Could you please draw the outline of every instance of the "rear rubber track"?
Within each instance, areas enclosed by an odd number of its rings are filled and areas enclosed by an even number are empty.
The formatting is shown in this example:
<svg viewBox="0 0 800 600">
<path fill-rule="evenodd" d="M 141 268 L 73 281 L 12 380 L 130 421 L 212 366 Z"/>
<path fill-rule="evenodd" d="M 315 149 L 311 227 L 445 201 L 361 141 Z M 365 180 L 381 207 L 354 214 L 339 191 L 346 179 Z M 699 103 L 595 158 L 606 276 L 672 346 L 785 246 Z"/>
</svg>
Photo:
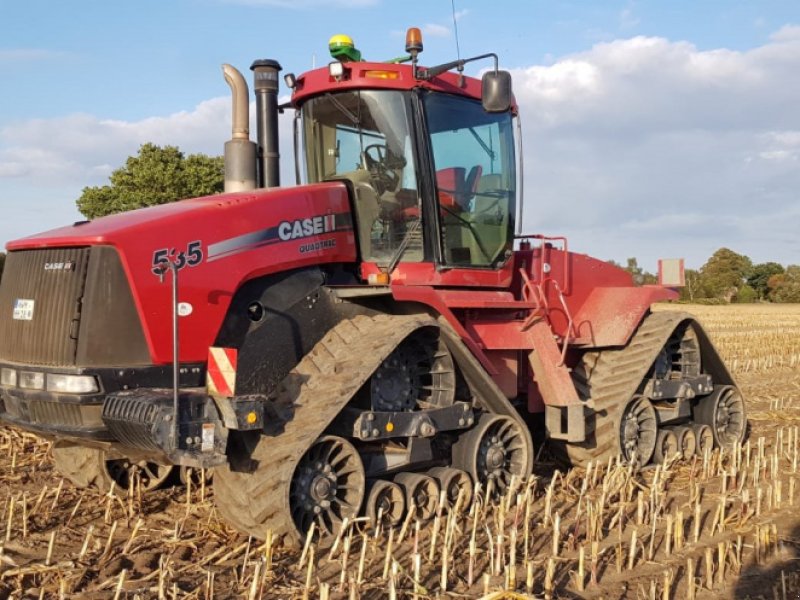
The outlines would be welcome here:
<svg viewBox="0 0 800 600">
<path fill-rule="evenodd" d="M 637 391 L 662 348 L 679 325 L 688 320 L 700 339 L 702 355 L 705 363 L 712 366 L 711 371 L 716 383 L 734 383 L 699 323 L 688 313 L 673 311 L 649 313 L 644 319 L 625 347 L 587 352 L 573 370 L 572 377 L 579 395 L 585 401 L 587 410 L 586 441 L 579 443 L 552 441 L 552 448 L 558 458 L 575 466 L 585 466 L 591 461 L 605 461 L 620 454 L 619 430 L 622 411 Z"/>
</svg>

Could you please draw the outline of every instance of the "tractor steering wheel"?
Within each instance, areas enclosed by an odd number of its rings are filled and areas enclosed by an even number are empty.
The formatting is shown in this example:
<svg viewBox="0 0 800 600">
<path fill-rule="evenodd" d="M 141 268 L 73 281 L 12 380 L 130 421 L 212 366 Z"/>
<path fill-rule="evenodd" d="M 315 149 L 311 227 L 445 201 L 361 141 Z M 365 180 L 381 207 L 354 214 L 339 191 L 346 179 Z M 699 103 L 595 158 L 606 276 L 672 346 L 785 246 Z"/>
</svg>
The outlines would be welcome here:
<svg viewBox="0 0 800 600">
<path fill-rule="evenodd" d="M 395 190 L 399 182 L 399 177 L 397 173 L 393 168 L 393 162 L 399 162 L 390 152 L 385 144 L 371 144 L 365 148 L 362 154 L 365 167 L 369 171 L 372 182 L 379 197 L 388 190 Z M 403 168 L 401 163 L 398 167 Z"/>
</svg>

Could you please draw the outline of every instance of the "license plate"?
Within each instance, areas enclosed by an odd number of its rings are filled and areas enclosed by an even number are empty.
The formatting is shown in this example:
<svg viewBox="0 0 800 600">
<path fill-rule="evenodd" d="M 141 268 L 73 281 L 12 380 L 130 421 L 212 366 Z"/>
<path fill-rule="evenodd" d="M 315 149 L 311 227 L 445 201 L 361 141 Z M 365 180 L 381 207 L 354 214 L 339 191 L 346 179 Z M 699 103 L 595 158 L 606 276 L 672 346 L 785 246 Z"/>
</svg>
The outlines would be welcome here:
<svg viewBox="0 0 800 600">
<path fill-rule="evenodd" d="M 14 303 L 13 312 L 13 320 L 25 320 L 29 321 L 33 319 L 35 301 L 30 299 L 16 299 Z"/>
</svg>

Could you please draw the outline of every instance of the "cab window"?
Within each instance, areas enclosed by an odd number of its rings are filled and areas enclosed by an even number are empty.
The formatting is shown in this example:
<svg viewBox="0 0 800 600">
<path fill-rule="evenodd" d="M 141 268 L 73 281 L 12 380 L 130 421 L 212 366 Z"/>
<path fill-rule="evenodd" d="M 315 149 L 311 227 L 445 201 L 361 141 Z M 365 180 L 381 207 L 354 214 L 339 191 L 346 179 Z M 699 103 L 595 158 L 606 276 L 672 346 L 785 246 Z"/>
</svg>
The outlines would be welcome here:
<svg viewBox="0 0 800 600">
<path fill-rule="evenodd" d="M 401 258 L 405 261 L 421 261 L 423 257 L 421 218 L 411 131 L 409 126 L 410 102 L 407 93 L 378 90 L 359 90 L 325 94 L 307 101 L 302 108 L 307 177 L 310 183 L 340 179 L 349 180 L 354 191 L 355 222 L 362 258 L 366 261 L 387 265 L 403 243 L 405 248 Z"/>
<path fill-rule="evenodd" d="M 478 101 L 459 97 L 431 93 L 423 97 L 435 171 L 435 177 L 445 263 L 454 266 L 496 267 L 505 261 L 513 244 L 516 184 L 512 115 L 508 113 L 486 113 Z"/>
</svg>

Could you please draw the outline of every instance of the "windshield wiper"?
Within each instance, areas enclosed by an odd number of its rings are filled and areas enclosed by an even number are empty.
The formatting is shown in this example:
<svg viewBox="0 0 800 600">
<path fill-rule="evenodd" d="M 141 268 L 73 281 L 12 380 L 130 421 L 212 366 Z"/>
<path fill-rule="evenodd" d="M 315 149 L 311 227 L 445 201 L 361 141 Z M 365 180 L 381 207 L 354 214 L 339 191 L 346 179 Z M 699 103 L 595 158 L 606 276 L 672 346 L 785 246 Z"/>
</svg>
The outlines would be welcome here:
<svg viewBox="0 0 800 600">
<path fill-rule="evenodd" d="M 491 257 L 487 251 L 472 223 L 463 218 L 450 208 L 440 203 L 440 208 L 444 210 L 466 226 L 469 229 L 479 248 L 486 258 L 487 260 L 491 260 Z"/>
<path fill-rule="evenodd" d="M 390 277 L 409 245 L 413 234 L 418 230 L 421 223 L 421 219 L 417 219 L 408 229 L 398 248 L 392 256 L 387 268 L 387 273 Z"/>
<path fill-rule="evenodd" d="M 352 124 L 358 128 L 360 128 L 360 120 L 345 106 L 332 94 L 329 92 L 324 95 L 340 110 L 340 112 L 343 114 L 352 122 Z"/>
<path fill-rule="evenodd" d="M 489 157 L 492 162 L 495 158 L 495 152 L 486 144 L 475 130 L 471 127 L 468 128 L 469 131 Z"/>
</svg>

